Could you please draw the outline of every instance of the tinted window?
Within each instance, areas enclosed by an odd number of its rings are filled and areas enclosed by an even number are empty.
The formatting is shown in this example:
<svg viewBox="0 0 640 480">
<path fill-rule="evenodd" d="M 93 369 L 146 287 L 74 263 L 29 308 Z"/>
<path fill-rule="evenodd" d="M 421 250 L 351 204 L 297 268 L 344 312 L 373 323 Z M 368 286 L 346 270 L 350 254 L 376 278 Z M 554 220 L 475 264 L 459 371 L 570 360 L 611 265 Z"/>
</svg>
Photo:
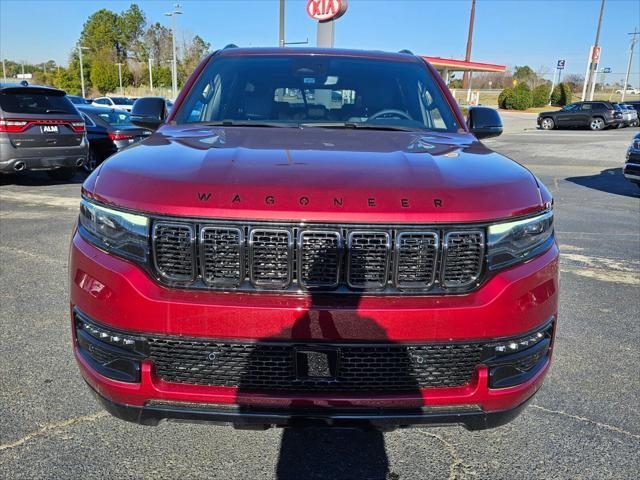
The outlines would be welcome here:
<svg viewBox="0 0 640 480">
<path fill-rule="evenodd" d="M 130 120 L 130 116 L 127 112 L 121 111 L 108 111 L 104 112 L 97 113 L 97 116 L 103 120 L 111 125 L 116 126 L 125 126 L 132 125 Z"/>
<path fill-rule="evenodd" d="M 459 128 L 453 113 L 425 65 L 419 63 L 345 57 L 319 56 L 274 56 L 221 57 L 210 63 L 190 92 L 174 119 L 179 123 L 210 122 L 228 120 L 279 123 L 290 125 L 305 123 L 348 122 L 395 126 L 410 128 L 455 131 Z"/>
<path fill-rule="evenodd" d="M 591 110 L 593 109 L 593 105 L 589 103 L 585 103 L 581 105 L 581 110 Z"/>
<path fill-rule="evenodd" d="M 112 97 L 111 101 L 112 100 L 114 104 L 119 105 L 133 105 L 134 101 L 127 98 L 119 97 Z"/>
<path fill-rule="evenodd" d="M 0 95 L 0 109 L 5 112 L 12 113 L 35 114 L 73 114 L 78 115 L 76 109 L 66 96 L 56 95 L 52 95 L 35 91 L 31 92 L 23 90 L 13 92 L 9 90 L 4 90 Z"/>
</svg>

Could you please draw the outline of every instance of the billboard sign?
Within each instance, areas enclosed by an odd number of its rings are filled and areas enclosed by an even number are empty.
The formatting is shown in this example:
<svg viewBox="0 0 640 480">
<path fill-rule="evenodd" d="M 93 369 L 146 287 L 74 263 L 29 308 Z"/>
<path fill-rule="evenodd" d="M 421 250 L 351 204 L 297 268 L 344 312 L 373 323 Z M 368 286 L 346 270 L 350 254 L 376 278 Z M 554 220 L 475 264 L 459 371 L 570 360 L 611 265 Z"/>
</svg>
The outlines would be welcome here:
<svg viewBox="0 0 640 480">
<path fill-rule="evenodd" d="M 306 8 L 308 14 L 311 18 L 320 22 L 327 22 L 339 18 L 346 12 L 348 1 L 346 0 L 308 0 Z"/>
</svg>

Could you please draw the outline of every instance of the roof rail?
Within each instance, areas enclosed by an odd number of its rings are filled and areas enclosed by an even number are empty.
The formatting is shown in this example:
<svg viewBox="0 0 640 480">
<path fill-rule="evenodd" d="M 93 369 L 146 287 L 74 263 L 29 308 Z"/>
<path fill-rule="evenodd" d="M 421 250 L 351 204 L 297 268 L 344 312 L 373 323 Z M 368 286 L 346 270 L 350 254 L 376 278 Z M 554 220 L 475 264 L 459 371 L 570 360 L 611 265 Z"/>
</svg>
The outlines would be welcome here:
<svg viewBox="0 0 640 480">
<path fill-rule="evenodd" d="M 410 55 L 414 55 L 413 52 L 407 49 L 403 49 L 398 52 L 399 53 L 408 54 Z"/>
<path fill-rule="evenodd" d="M 232 44 L 227 44 L 224 48 L 223 46 L 223 50 L 228 49 L 235 48 L 239 48 L 236 44 L 230 43 Z"/>
</svg>

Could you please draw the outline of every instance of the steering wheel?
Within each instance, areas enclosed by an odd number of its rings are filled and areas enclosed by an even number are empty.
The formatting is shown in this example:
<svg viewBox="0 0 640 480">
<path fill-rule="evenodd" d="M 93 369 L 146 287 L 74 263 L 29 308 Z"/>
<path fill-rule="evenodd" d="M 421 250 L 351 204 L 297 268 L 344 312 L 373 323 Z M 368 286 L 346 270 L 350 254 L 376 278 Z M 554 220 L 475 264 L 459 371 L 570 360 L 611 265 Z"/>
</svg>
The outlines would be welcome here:
<svg viewBox="0 0 640 480">
<path fill-rule="evenodd" d="M 400 110 L 394 109 L 383 109 L 370 116 L 368 120 L 374 120 L 384 116 L 392 115 L 400 117 L 409 120 L 413 120 L 408 114 Z"/>
</svg>

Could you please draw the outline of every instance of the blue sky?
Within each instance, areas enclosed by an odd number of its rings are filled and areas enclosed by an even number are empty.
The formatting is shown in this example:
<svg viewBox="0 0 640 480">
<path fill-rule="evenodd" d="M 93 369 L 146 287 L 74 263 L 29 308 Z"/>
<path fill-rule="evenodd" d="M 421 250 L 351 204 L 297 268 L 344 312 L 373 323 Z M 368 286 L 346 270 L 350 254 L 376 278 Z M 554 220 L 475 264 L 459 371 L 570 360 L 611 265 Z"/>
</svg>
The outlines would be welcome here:
<svg viewBox="0 0 640 480">
<path fill-rule="evenodd" d="M 473 60 L 512 65 L 530 65 L 535 71 L 541 66 L 553 67 L 559 57 L 567 60 L 566 72 L 584 74 L 589 47 L 594 39 L 600 0 L 555 1 L 533 0 L 477 0 Z M 466 45 L 470 0 L 433 1 L 429 0 L 350 0 L 348 12 L 336 24 L 336 47 L 380 49 L 394 51 L 407 48 L 416 53 L 435 56 L 463 58 Z M 98 8 L 108 8 L 115 11 L 126 9 L 132 1 L 48 0 L 0 0 L 0 52 L 6 58 L 36 62 L 52 59 L 66 65 L 69 52 L 78 37 L 85 19 Z M 178 18 L 178 31 L 199 34 L 215 48 L 231 43 L 243 46 L 276 46 L 278 39 L 278 0 L 181 0 L 184 14 Z M 640 2 L 636 0 L 607 0 L 601 36 L 602 54 L 601 66 L 612 67 L 613 79 L 621 79 L 626 69 L 630 32 L 640 25 Z M 286 17 L 286 36 L 289 41 L 309 40 L 314 46 L 316 35 L 316 23 L 306 16 L 304 0 L 287 0 Z M 170 10 L 174 2 L 154 0 L 135 1 L 146 14 L 148 22 L 158 21 L 168 24 L 169 19 L 162 14 Z M 640 84 L 640 43 L 636 49 L 632 83 Z"/>
</svg>

